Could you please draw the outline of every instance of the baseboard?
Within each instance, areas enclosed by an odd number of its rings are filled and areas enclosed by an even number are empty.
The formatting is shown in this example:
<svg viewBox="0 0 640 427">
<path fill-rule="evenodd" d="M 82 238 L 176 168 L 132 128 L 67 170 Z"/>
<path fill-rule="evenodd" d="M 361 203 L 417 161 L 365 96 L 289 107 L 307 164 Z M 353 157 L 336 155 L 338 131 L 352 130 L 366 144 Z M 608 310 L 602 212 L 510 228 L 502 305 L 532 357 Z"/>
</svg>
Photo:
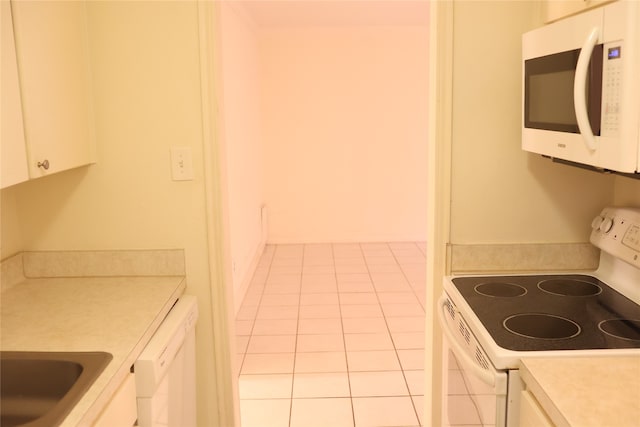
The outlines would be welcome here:
<svg viewBox="0 0 640 427">
<path fill-rule="evenodd" d="M 237 295 L 234 290 L 234 306 L 235 311 L 234 314 L 234 318 L 236 317 L 251 283 L 256 270 L 265 247 L 266 243 L 265 239 L 263 238 L 258 245 L 255 250 L 251 261 L 249 267 L 245 273 L 240 286 Z"/>
<path fill-rule="evenodd" d="M 338 244 L 347 243 L 383 243 L 406 242 L 422 242 L 427 241 L 426 234 L 420 234 L 408 236 L 394 235 L 370 235 L 344 236 L 319 236 L 304 238 L 280 236 L 270 236 L 267 243 L 275 245 L 294 244 L 306 244 L 317 243 L 321 244 L 330 243 Z"/>
</svg>

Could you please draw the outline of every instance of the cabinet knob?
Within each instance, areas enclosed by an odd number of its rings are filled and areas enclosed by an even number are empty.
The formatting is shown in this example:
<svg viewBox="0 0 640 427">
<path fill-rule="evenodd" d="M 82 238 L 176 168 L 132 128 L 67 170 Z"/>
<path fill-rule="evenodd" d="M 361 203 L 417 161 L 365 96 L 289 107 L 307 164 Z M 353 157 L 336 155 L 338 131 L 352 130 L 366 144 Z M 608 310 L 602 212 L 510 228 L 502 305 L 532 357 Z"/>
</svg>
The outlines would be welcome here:
<svg viewBox="0 0 640 427">
<path fill-rule="evenodd" d="M 49 162 L 46 158 L 43 162 L 38 162 L 37 165 L 39 168 L 43 168 L 44 170 L 48 170 L 50 166 Z"/>
</svg>

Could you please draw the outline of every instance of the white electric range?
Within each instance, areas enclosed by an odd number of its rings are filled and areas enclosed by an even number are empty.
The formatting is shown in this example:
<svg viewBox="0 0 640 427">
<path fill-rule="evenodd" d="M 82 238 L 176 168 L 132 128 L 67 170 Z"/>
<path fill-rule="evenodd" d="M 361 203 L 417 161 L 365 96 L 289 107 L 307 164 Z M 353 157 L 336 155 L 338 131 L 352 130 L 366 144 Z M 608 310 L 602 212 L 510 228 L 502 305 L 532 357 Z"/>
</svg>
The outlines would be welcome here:
<svg viewBox="0 0 640 427">
<path fill-rule="evenodd" d="M 528 357 L 542 357 L 640 355 L 640 208 L 606 208 L 592 221 L 591 243 L 602 250 L 597 271 L 581 273 L 548 272 L 543 274 L 464 276 L 445 277 L 438 313 L 445 339 L 444 420 L 451 426 L 474 423 L 486 426 L 518 426 L 519 397 L 522 386 L 518 371 L 519 361 Z"/>
</svg>

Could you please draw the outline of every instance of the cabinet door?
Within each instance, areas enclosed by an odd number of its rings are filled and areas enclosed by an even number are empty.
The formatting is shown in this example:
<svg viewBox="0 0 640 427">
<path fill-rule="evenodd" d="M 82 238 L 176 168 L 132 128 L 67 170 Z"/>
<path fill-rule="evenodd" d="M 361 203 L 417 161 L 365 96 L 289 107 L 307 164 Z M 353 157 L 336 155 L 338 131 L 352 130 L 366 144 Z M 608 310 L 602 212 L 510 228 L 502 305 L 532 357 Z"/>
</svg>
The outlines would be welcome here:
<svg viewBox="0 0 640 427">
<path fill-rule="evenodd" d="M 616 0 L 547 0 L 545 3 L 545 22 L 550 22 L 596 7 Z"/>
<path fill-rule="evenodd" d="M 118 389 L 114 394 L 109 402 L 102 411 L 94 423 L 92 427 L 111 427 L 115 426 L 124 427 L 133 426 L 137 418 L 136 393 L 135 377 L 133 373 L 129 373 Z"/>
<path fill-rule="evenodd" d="M 519 423 L 520 427 L 554 427 L 554 426 L 538 403 L 528 390 L 524 390 L 521 392 L 520 407 L 520 418 Z"/>
<path fill-rule="evenodd" d="M 1 0 L 0 4 L 1 32 L 1 51 L 0 98 L 1 102 L 0 109 L 1 120 L 0 125 L 0 158 L 1 162 L 0 181 L 0 188 L 4 188 L 27 180 L 29 177 L 28 172 L 23 123 L 22 108 L 19 89 L 18 72 L 16 58 L 11 10 L 9 2 Z"/>
<path fill-rule="evenodd" d="M 34 178 L 94 162 L 94 136 L 86 8 L 85 1 L 45 1 L 11 0 L 25 128 L 30 177 Z M 48 168 L 37 166 L 48 161 Z"/>
</svg>

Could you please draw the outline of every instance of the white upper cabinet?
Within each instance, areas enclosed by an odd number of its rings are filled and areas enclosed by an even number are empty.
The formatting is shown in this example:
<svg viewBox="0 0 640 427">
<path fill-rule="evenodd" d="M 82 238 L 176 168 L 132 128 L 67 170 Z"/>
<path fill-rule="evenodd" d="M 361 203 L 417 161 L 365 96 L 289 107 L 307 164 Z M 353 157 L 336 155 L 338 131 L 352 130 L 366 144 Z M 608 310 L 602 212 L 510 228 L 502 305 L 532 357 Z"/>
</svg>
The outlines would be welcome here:
<svg viewBox="0 0 640 427">
<path fill-rule="evenodd" d="M 1 102 L 0 109 L 1 120 L 0 125 L 0 159 L 1 163 L 0 177 L 1 189 L 29 179 L 24 133 L 21 101 L 20 97 L 17 65 L 10 3 L 6 1 L 0 1 L 1 33 L 1 43 L 0 98 Z"/>
<path fill-rule="evenodd" d="M 29 174 L 32 179 L 95 162 L 95 143 L 86 8 L 85 1 L 43 1 L 17 0 L 11 2 L 19 82 Z M 5 141 L 3 133 L 3 144 L 17 145 L 18 141 Z M 3 34 L 3 53 L 5 42 Z"/>
<path fill-rule="evenodd" d="M 546 0 L 544 4 L 544 18 L 547 23 L 572 15 L 579 13 L 592 8 L 600 6 L 606 3 L 609 3 L 616 0 Z"/>
</svg>

